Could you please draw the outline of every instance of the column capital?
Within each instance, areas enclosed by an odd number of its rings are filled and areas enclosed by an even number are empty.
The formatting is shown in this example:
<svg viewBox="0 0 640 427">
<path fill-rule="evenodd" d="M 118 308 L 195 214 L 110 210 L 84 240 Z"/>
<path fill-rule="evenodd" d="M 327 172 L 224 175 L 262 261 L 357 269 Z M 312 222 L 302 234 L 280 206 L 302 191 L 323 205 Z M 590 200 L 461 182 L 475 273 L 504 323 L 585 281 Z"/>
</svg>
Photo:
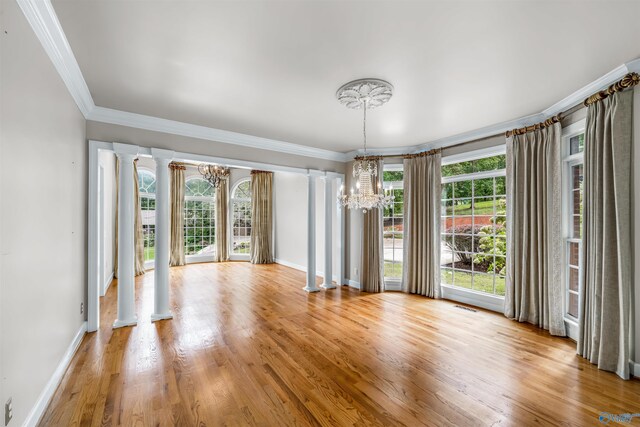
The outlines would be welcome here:
<svg viewBox="0 0 640 427">
<path fill-rule="evenodd" d="M 129 157 L 133 158 L 139 154 L 139 147 L 135 145 L 117 143 L 113 142 L 113 150 L 116 155 L 121 158 L 125 158 Z"/>
<path fill-rule="evenodd" d="M 151 148 L 151 154 L 154 159 L 154 160 L 158 161 L 163 160 L 167 162 L 169 162 L 174 159 L 175 153 L 175 152 L 171 150 L 160 149 L 156 148 Z"/>
</svg>

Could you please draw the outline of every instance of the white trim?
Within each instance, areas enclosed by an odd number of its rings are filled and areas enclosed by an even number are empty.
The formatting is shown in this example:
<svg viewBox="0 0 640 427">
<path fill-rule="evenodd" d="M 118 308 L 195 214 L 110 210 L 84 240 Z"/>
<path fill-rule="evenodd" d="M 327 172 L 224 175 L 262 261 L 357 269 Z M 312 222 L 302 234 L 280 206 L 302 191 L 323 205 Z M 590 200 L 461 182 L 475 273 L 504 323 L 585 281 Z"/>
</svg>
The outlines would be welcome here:
<svg viewBox="0 0 640 427">
<path fill-rule="evenodd" d="M 563 128 L 561 138 L 569 138 L 574 136 L 585 132 L 586 126 L 586 118 L 585 118 Z"/>
<path fill-rule="evenodd" d="M 402 291 L 402 281 L 397 279 L 384 279 L 384 290 L 387 291 Z"/>
<path fill-rule="evenodd" d="M 229 261 L 250 261 L 250 255 L 248 254 L 236 254 L 230 253 L 229 256 Z"/>
<path fill-rule="evenodd" d="M 86 119 L 95 106 L 88 87 L 54 10 L 50 0 L 16 0 L 26 18 L 63 81 L 82 114 Z"/>
<path fill-rule="evenodd" d="M 206 262 L 214 262 L 215 256 L 213 255 L 191 254 L 193 255 L 185 255 L 185 264 L 203 263 Z"/>
<path fill-rule="evenodd" d="M 348 286 L 359 290 L 361 289 L 361 286 L 359 282 L 352 280 L 348 279 L 347 282 Z"/>
<path fill-rule="evenodd" d="M 496 169 L 498 170 L 485 171 L 459 175 L 442 177 L 441 179 L 441 183 L 444 184 L 463 181 L 484 179 L 485 178 L 502 177 L 506 176 L 506 169 Z"/>
<path fill-rule="evenodd" d="M 544 110 L 542 114 L 547 118 L 551 117 L 583 102 L 589 96 L 605 88 L 614 82 L 620 79 L 630 72 L 629 68 L 635 62 L 639 62 L 636 60 L 619 66 L 602 76 L 586 85 Z"/>
<path fill-rule="evenodd" d="M 343 153 L 271 139 L 224 130 L 155 117 L 96 106 L 87 116 L 87 120 L 124 126 L 205 140 L 241 146 L 249 148 L 274 151 L 289 154 L 335 161 L 344 162 L 348 160 L 347 156 Z"/>
<path fill-rule="evenodd" d="M 260 149 L 342 162 L 348 162 L 356 155 L 361 154 L 361 149 L 344 153 L 275 140 L 150 116 L 96 106 L 50 0 L 17 0 L 25 16 L 85 118 L 89 120 L 178 135 Z M 471 131 L 413 146 L 381 148 L 370 150 L 371 154 L 394 155 L 445 147 L 497 135 L 506 131 L 540 122 L 566 109 L 579 104 L 585 98 L 616 81 L 629 72 L 640 71 L 640 58 L 619 66 L 539 113 L 488 126 Z"/>
<path fill-rule="evenodd" d="M 441 291 L 442 298 L 464 303 L 500 313 L 504 313 L 504 298 L 475 291 L 443 284 L 441 284 Z"/>
<path fill-rule="evenodd" d="M 88 281 L 87 300 L 87 330 L 91 332 L 98 330 L 99 326 L 100 296 L 100 288 L 103 278 L 99 276 L 99 268 L 101 248 L 99 246 L 99 227 L 98 196 L 99 190 L 98 186 L 99 162 L 99 150 L 103 149 L 107 146 L 112 150 L 112 144 L 101 143 L 93 141 L 89 141 L 88 187 L 87 232 L 88 250 L 87 283 Z"/>
<path fill-rule="evenodd" d="M 565 325 L 566 335 L 573 340 L 576 341 L 578 340 L 579 330 L 579 326 L 576 320 L 572 319 L 566 315 L 566 305 L 565 305 L 563 310 L 565 311 L 565 315 L 564 320 Z"/>
<path fill-rule="evenodd" d="M 630 362 L 629 360 L 631 373 L 634 377 L 640 378 L 640 363 L 636 363 L 630 360 Z"/>
<path fill-rule="evenodd" d="M 461 162 L 474 160 L 478 159 L 483 158 L 506 154 L 506 144 L 500 145 L 484 148 L 442 157 L 441 163 L 443 166 Z"/>
<path fill-rule="evenodd" d="M 111 284 L 115 277 L 113 271 L 105 282 L 104 281 L 103 287 L 103 291 L 101 296 L 105 296 Z"/>
<path fill-rule="evenodd" d="M 306 272 L 307 270 L 306 266 L 304 266 L 287 261 L 283 259 L 275 258 L 274 261 L 277 264 L 290 268 L 294 269 L 299 271 Z M 324 273 L 321 271 L 316 270 L 316 276 L 324 279 Z M 339 283 L 337 275 L 332 275 L 332 281 L 336 282 L 337 285 Z"/>
<path fill-rule="evenodd" d="M 87 331 L 87 322 L 83 322 L 64 354 L 58 365 L 27 416 L 23 424 L 24 427 L 36 426 L 39 422 L 61 381 L 77 350 L 81 343 L 84 336 Z"/>
</svg>

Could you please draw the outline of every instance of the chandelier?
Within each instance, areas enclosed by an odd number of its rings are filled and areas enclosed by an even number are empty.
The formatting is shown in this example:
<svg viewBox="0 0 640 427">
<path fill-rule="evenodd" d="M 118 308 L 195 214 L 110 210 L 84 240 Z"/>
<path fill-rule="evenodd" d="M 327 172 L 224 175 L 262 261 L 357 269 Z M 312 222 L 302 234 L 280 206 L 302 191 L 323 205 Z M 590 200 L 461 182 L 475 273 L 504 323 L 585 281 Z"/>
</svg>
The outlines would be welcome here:
<svg viewBox="0 0 640 427">
<path fill-rule="evenodd" d="M 353 167 L 353 176 L 356 181 L 356 191 L 352 187 L 349 195 L 344 194 L 344 186 L 341 186 L 338 201 L 339 205 L 352 209 L 361 209 L 365 213 L 370 209 L 390 206 L 394 198 L 390 190 L 384 192 L 378 179 L 378 163 L 376 159 L 367 156 L 366 119 L 367 109 L 379 107 L 390 100 L 394 88 L 386 81 L 375 79 L 361 79 L 344 84 L 336 93 L 339 102 L 351 109 L 363 109 L 363 128 L 364 146 L 363 155 L 356 157 Z M 374 191 L 374 181 L 377 184 Z"/>
<path fill-rule="evenodd" d="M 221 181 L 229 176 L 229 168 L 217 165 L 205 164 L 201 164 L 198 166 L 198 170 L 203 177 L 207 181 L 211 184 L 213 188 L 218 188 Z"/>
</svg>

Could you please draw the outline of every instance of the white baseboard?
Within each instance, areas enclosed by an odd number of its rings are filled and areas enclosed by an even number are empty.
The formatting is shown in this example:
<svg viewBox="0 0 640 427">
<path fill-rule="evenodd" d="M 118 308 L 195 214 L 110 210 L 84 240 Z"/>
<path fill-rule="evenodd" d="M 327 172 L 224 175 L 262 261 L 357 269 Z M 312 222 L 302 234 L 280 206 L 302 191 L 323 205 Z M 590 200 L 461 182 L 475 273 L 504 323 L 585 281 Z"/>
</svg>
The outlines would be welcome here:
<svg viewBox="0 0 640 427">
<path fill-rule="evenodd" d="M 402 291 L 402 283 L 398 282 L 385 282 L 384 286 L 384 290 L 387 291 Z"/>
<path fill-rule="evenodd" d="M 504 298 L 499 297 L 456 287 L 441 285 L 441 294 L 442 298 L 467 304 L 479 307 L 500 313 L 504 313 Z"/>
<path fill-rule="evenodd" d="M 103 285 L 101 296 L 105 296 L 107 291 L 111 284 L 114 278 L 114 273 L 112 272 L 110 276 L 105 282 Z"/>
<path fill-rule="evenodd" d="M 63 377 L 87 330 L 87 322 L 85 321 L 77 332 L 51 377 L 40 394 L 36 402 L 29 413 L 23 425 L 25 427 L 34 427 L 38 424 Z"/>
<path fill-rule="evenodd" d="M 348 286 L 349 286 L 356 289 L 360 290 L 361 287 L 359 282 L 354 281 L 349 279 L 348 282 Z"/>
<path fill-rule="evenodd" d="M 275 263 L 279 264 L 301 271 L 306 272 L 307 270 L 306 266 L 299 265 L 285 260 L 276 258 Z M 316 271 L 316 276 L 324 278 L 324 272 L 320 271 Z M 331 279 L 337 283 L 339 282 L 337 276 L 333 275 Z"/>
<path fill-rule="evenodd" d="M 638 378 L 640 378 L 640 363 L 636 363 L 632 361 L 630 361 L 630 365 L 631 373 L 632 375 Z"/>
</svg>

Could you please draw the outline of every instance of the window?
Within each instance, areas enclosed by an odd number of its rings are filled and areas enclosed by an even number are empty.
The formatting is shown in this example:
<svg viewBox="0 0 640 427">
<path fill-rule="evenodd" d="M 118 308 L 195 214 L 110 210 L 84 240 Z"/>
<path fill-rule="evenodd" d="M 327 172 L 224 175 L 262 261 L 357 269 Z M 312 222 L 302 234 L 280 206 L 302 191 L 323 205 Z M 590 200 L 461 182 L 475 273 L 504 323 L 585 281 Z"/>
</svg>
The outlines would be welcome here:
<svg viewBox="0 0 640 427">
<path fill-rule="evenodd" d="M 156 182 L 155 175 L 150 171 L 143 169 L 138 169 L 138 182 L 139 194 L 142 217 L 142 223 L 144 243 L 144 261 L 152 261 L 155 257 L 155 192 Z"/>
<path fill-rule="evenodd" d="M 506 215 L 505 154 L 491 156 L 442 166 L 441 257 L 441 280 L 443 284 L 498 296 L 505 296 L 506 239 Z"/>
<path fill-rule="evenodd" d="M 214 188 L 206 180 L 199 178 L 191 178 L 186 181 L 185 186 L 184 229 L 184 235 L 185 255 L 213 255 L 215 251 L 215 201 L 214 197 L 215 193 Z"/>
<path fill-rule="evenodd" d="M 575 321 L 579 318 L 579 305 L 581 258 L 581 248 L 583 205 L 583 193 L 584 129 L 578 130 L 567 134 L 564 138 L 564 217 L 565 230 L 564 235 L 565 257 L 565 313 L 567 317 Z"/>
<path fill-rule="evenodd" d="M 239 182 L 233 189 L 231 199 L 232 223 L 232 237 L 231 241 L 232 247 L 231 254 L 249 254 L 250 250 L 251 222 L 251 182 L 248 178 Z"/>
<path fill-rule="evenodd" d="M 383 173 L 384 189 L 391 187 L 391 191 L 394 198 L 392 205 L 383 209 L 383 236 L 384 248 L 383 252 L 384 268 L 384 280 L 401 281 L 402 277 L 403 245 L 403 171 L 386 169 Z"/>
</svg>

